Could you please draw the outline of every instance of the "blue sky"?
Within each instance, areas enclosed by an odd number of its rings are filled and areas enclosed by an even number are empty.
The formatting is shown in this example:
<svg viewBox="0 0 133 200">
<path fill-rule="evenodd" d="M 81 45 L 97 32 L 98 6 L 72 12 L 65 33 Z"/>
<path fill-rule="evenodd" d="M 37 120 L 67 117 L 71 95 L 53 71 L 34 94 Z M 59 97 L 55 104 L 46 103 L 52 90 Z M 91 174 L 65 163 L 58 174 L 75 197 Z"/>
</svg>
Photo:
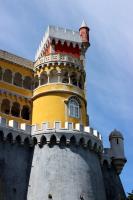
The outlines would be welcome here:
<svg viewBox="0 0 133 200">
<path fill-rule="evenodd" d="M 0 0 L 0 49 L 2 49 L 33 60 L 36 51 L 43 36 L 44 32 L 49 24 L 77 30 L 84 18 L 90 28 L 90 38 L 91 46 L 88 51 L 86 57 L 87 67 L 86 65 L 87 75 L 87 86 L 88 112 L 90 116 L 90 120 L 91 126 L 98 129 L 102 133 L 105 147 L 109 146 L 108 139 L 108 135 L 115 127 L 122 132 L 125 138 L 125 150 L 128 161 L 121 175 L 122 181 L 127 193 L 133 189 L 133 138 L 133 93 L 131 88 L 133 87 L 133 58 L 132 54 L 133 44 L 133 28 L 132 24 L 133 14 L 133 4 L 132 0 L 102 0 L 100 1 L 94 0 L 34 0 L 30 1 L 24 0 L 19 1 L 17 0 Z"/>
</svg>

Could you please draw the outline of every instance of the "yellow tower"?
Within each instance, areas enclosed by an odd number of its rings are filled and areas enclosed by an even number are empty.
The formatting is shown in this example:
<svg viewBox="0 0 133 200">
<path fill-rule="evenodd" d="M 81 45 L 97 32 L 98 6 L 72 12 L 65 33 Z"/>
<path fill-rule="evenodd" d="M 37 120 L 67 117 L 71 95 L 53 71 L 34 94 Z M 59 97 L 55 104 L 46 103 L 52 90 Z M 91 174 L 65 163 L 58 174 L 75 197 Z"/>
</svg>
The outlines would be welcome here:
<svg viewBox="0 0 133 200">
<path fill-rule="evenodd" d="M 84 22 L 83 22 L 78 32 L 53 26 L 49 26 L 37 51 L 35 59 L 34 70 L 34 81 L 33 100 L 32 121 L 32 125 L 38 125 L 40 128 L 42 124 L 48 128 L 68 128 L 68 126 L 74 128 L 77 123 L 86 126 L 88 123 L 87 110 L 87 106 L 85 94 L 85 68 L 84 64 L 85 56 L 85 52 L 89 45 L 89 29 Z"/>
</svg>

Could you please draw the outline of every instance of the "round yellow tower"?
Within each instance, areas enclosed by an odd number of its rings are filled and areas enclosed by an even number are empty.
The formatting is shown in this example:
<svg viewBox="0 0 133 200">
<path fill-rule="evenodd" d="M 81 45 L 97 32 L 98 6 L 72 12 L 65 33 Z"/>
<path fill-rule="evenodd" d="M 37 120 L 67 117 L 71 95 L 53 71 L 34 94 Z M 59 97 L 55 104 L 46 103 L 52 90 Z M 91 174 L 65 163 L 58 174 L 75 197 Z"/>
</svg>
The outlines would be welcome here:
<svg viewBox="0 0 133 200">
<path fill-rule="evenodd" d="M 87 36 L 89 35 L 89 29 L 86 25 L 80 27 L 80 33 L 70 30 L 57 27 L 49 26 L 42 40 L 36 55 L 34 67 L 34 79 L 33 102 L 32 125 L 37 125 L 41 128 L 42 124 L 48 128 L 65 128 L 69 126 L 75 129 L 75 124 L 80 124 L 84 126 L 88 124 L 87 110 L 87 106 L 85 94 L 85 68 L 84 64 L 85 56 L 85 52 L 89 44 L 89 37 L 84 43 L 84 39 L 85 31 Z M 83 37 L 82 36 L 81 32 L 84 32 Z"/>
</svg>

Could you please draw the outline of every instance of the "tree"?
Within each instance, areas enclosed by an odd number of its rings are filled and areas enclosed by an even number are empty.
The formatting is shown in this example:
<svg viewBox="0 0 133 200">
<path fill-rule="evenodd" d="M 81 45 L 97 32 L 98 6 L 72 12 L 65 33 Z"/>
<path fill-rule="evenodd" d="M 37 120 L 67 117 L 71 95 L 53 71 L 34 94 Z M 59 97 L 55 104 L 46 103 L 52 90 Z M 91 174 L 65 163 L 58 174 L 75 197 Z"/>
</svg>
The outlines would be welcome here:
<svg viewBox="0 0 133 200">
<path fill-rule="evenodd" d="M 127 200 L 133 200 L 133 189 L 131 193 L 128 193 L 128 197 Z"/>
</svg>

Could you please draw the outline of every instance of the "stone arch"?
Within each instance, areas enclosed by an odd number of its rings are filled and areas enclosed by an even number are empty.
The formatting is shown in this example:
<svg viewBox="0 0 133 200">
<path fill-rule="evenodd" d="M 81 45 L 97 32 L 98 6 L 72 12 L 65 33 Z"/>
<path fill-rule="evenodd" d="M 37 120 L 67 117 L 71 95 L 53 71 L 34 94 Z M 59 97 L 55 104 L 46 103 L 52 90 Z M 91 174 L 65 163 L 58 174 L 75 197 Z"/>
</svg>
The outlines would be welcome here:
<svg viewBox="0 0 133 200">
<path fill-rule="evenodd" d="M 34 88 L 37 88 L 39 85 L 39 78 L 37 74 L 34 78 Z"/>
<path fill-rule="evenodd" d="M 13 102 L 11 110 L 11 115 L 17 117 L 21 116 L 20 115 L 20 104 L 17 102 Z"/>
<path fill-rule="evenodd" d="M 109 164 L 108 160 L 104 159 L 103 162 L 103 166 L 107 168 L 109 168 Z"/>
<path fill-rule="evenodd" d="M 70 145 L 76 145 L 76 139 L 74 135 L 70 138 Z"/>
<path fill-rule="evenodd" d="M 12 83 L 12 71 L 10 69 L 6 69 L 3 75 L 3 81 L 10 83 Z"/>
<path fill-rule="evenodd" d="M 95 149 L 93 150 L 97 152 L 97 143 L 94 143 L 93 149 Z"/>
<path fill-rule="evenodd" d="M 57 84 L 58 80 L 58 73 L 56 69 L 54 69 L 50 71 L 49 80 L 50 83 L 55 83 L 56 82 Z"/>
<path fill-rule="evenodd" d="M 43 135 L 40 140 L 40 147 L 41 147 L 47 143 L 46 137 Z"/>
<path fill-rule="evenodd" d="M 78 85 L 80 89 L 84 89 L 84 84 L 83 77 L 81 75 L 79 78 Z"/>
<path fill-rule="evenodd" d="M 11 143 L 13 142 L 13 137 L 12 133 L 8 133 L 7 137 L 6 138 L 7 141 Z"/>
<path fill-rule="evenodd" d="M 20 135 L 17 135 L 15 139 L 18 144 L 22 144 L 21 143 L 22 140 Z"/>
<path fill-rule="evenodd" d="M 83 147 L 85 144 L 85 140 L 82 136 L 82 138 L 80 138 L 79 143 L 79 145 Z"/>
<path fill-rule="evenodd" d="M 77 86 L 78 84 L 77 78 L 77 74 L 74 72 L 72 72 L 71 76 L 70 74 L 71 84 Z"/>
<path fill-rule="evenodd" d="M 3 141 L 4 141 L 4 135 L 3 131 L 0 131 L 0 142 Z"/>
<path fill-rule="evenodd" d="M 2 80 L 2 75 L 3 75 L 1 66 L 0 69 L 0 80 Z"/>
<path fill-rule="evenodd" d="M 91 151 L 92 147 L 92 141 L 90 140 L 88 140 L 87 145 L 87 146 Z"/>
<path fill-rule="evenodd" d="M 21 111 L 21 117 L 26 120 L 29 120 L 30 118 L 30 109 L 28 105 L 24 105 Z"/>
<path fill-rule="evenodd" d="M 29 146 L 30 145 L 30 141 L 28 137 L 27 136 L 24 140 L 24 144 L 25 146 Z"/>
<path fill-rule="evenodd" d="M 38 142 L 36 137 L 31 138 L 33 139 L 33 145 L 36 145 Z"/>
<path fill-rule="evenodd" d="M 43 85 L 48 83 L 48 77 L 46 72 L 42 72 L 40 75 L 40 85 Z"/>
<path fill-rule="evenodd" d="M 68 72 L 67 70 L 62 70 L 61 75 L 61 82 L 64 83 L 69 83 L 69 79 Z"/>
<path fill-rule="evenodd" d="M 14 76 L 13 83 L 13 84 L 17 86 L 22 87 L 22 75 L 18 72 L 16 72 Z"/>
<path fill-rule="evenodd" d="M 2 101 L 1 108 L 1 112 L 5 113 L 6 114 L 10 114 L 10 101 L 7 99 L 3 99 Z"/>
<path fill-rule="evenodd" d="M 52 135 L 50 138 L 50 145 L 51 147 L 57 144 L 56 143 L 57 140 L 55 135 Z"/>
<path fill-rule="evenodd" d="M 63 134 L 60 139 L 60 146 L 66 146 L 66 138 Z"/>
<path fill-rule="evenodd" d="M 23 86 L 26 90 L 27 89 L 31 90 L 32 88 L 32 78 L 28 76 L 25 76 L 23 82 Z"/>
<path fill-rule="evenodd" d="M 98 151 L 101 152 L 102 152 L 102 148 L 101 145 L 98 147 Z"/>
</svg>

